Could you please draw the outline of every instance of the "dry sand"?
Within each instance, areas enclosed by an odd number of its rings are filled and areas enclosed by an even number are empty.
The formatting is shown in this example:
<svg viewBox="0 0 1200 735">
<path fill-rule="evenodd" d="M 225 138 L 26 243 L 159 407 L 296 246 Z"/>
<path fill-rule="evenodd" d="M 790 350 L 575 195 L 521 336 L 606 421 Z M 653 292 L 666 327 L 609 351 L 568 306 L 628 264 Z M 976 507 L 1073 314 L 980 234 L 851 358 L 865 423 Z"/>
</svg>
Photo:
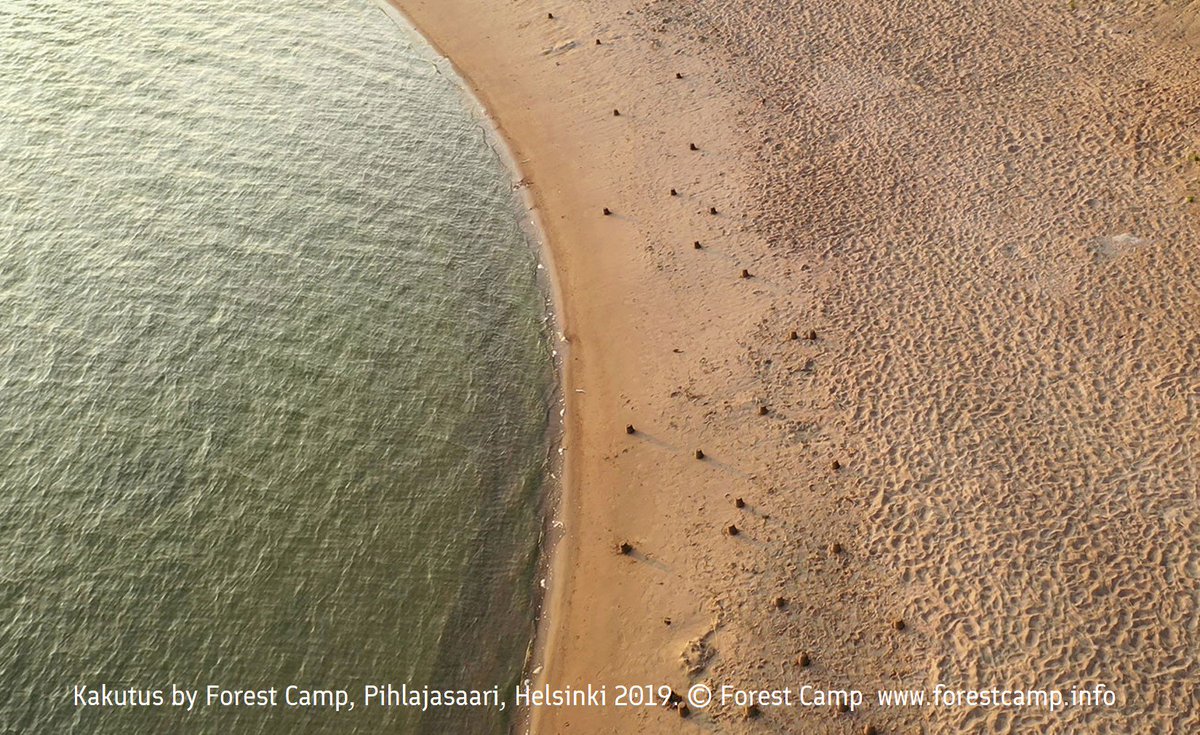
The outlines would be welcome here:
<svg viewBox="0 0 1200 735">
<path fill-rule="evenodd" d="M 765 686 L 1029 688 L 1105 685 L 1119 693 L 1117 706 L 1064 711 L 968 708 L 768 709 L 751 721 L 735 707 L 715 707 L 685 720 L 665 708 L 539 710 L 532 715 L 538 733 L 731 732 L 1002 732 L 1191 733 L 1200 729 L 1200 431 L 1200 204 L 1200 28 L 1200 4 L 997 1 L 989 3 L 754 0 L 393 0 L 457 66 L 495 118 L 528 180 L 549 241 L 566 338 L 567 474 L 541 678 L 554 686 L 666 681 L 682 693 L 692 682 Z"/>
</svg>

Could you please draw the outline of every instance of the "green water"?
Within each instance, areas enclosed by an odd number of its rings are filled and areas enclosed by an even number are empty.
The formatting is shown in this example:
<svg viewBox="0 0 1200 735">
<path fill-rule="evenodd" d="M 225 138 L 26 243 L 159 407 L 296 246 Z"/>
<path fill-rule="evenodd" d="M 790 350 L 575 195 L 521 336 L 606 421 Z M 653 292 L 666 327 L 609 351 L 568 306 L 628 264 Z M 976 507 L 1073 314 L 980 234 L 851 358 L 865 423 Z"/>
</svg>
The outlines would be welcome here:
<svg viewBox="0 0 1200 735">
<path fill-rule="evenodd" d="M 238 708 L 76 707 L 72 687 L 346 687 L 356 696 L 367 683 L 488 687 L 516 680 L 529 642 L 552 375 L 535 261 L 508 175 L 462 91 L 417 39 L 368 0 L 192 0 L 5 0 L 0 5 L 0 732 L 339 732 L 483 732 L 503 730 L 512 711 L 375 709 Z"/>
</svg>

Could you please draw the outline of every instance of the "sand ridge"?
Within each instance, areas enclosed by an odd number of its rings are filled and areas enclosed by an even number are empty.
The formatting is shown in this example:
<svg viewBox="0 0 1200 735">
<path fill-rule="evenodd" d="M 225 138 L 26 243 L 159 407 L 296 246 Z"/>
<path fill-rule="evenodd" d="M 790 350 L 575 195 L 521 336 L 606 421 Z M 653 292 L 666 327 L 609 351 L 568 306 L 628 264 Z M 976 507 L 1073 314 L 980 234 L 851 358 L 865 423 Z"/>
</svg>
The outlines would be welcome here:
<svg viewBox="0 0 1200 735">
<path fill-rule="evenodd" d="M 667 709 L 541 710 L 532 721 L 538 732 L 720 731 L 885 732 L 1191 732 L 1200 721 L 1196 690 L 1200 611 L 1197 402 L 1200 390 L 1195 196 L 1200 195 L 1200 135 L 1195 128 L 1197 4 L 1164 12 L 1149 4 L 999 2 L 986 4 L 663 0 L 632 2 L 398 0 L 397 4 L 452 58 L 495 117 L 530 181 L 560 279 L 562 320 L 568 341 L 565 536 L 556 558 L 544 679 L 558 685 L 704 681 L 745 686 L 900 687 L 1064 687 L 1103 683 L 1121 692 L 1117 708 L 1061 711 L 958 709 L 766 710 L 752 720 L 738 707 L 715 708 L 683 720 Z"/>
</svg>

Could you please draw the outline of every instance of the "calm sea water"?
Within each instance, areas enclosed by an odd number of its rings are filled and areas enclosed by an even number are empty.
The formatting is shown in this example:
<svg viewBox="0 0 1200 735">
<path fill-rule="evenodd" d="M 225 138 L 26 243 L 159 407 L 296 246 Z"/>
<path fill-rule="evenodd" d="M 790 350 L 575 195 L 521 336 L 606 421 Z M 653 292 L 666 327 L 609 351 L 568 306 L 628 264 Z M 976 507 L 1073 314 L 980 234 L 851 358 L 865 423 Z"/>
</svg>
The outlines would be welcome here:
<svg viewBox="0 0 1200 735">
<path fill-rule="evenodd" d="M 72 686 L 141 687 L 348 687 L 355 696 L 369 683 L 507 687 L 519 676 L 529 641 L 552 374 L 535 262 L 509 176 L 459 87 L 415 37 L 368 0 L 190 0 L 5 0 L 0 5 L 0 732 L 482 732 L 502 730 L 511 711 L 469 710 L 447 715 L 398 709 L 334 713 L 308 709 L 78 709 Z"/>
</svg>

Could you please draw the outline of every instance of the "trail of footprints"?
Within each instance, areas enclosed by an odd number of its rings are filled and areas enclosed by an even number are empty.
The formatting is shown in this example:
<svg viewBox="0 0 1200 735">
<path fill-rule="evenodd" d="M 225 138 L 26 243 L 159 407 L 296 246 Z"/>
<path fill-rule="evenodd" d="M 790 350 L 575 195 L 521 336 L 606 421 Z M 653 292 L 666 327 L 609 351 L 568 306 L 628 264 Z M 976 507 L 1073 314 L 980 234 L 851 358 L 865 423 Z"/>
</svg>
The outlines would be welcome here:
<svg viewBox="0 0 1200 735">
<path fill-rule="evenodd" d="M 649 32 L 712 50 L 711 37 L 749 58 L 760 78 L 723 81 L 764 91 L 757 109 L 740 113 L 757 144 L 746 152 L 762 174 L 756 203 L 737 227 L 765 237 L 770 249 L 730 271 L 730 282 L 754 289 L 764 313 L 736 363 L 705 367 L 729 379 L 724 396 L 680 386 L 676 398 L 700 410 L 730 446 L 681 448 L 678 462 L 757 462 L 732 496 L 700 503 L 683 533 L 725 537 L 723 552 L 694 547 L 692 585 L 711 600 L 713 626 L 680 652 L 683 674 L 759 686 L 795 686 L 798 680 L 847 687 L 1011 684 L 1066 689 L 1091 682 L 1122 682 L 1129 690 L 1117 711 L 962 711 L 804 713 L 806 731 L 895 731 L 921 726 L 932 732 L 1024 732 L 1063 727 L 1118 733 L 1132 721 L 1162 732 L 1189 732 L 1199 725 L 1195 695 L 1182 682 L 1200 679 L 1195 652 L 1200 631 L 1197 401 L 1200 345 L 1194 321 L 1200 272 L 1179 242 L 1195 243 L 1195 219 L 1159 194 L 1200 178 L 1200 155 L 1186 162 L 1189 97 L 1198 88 L 1195 70 L 1163 86 L 1142 81 L 1178 59 L 1176 47 L 1147 48 L 1111 35 L 1102 18 L 1005 1 L 990 13 L 892 0 L 873 10 L 889 14 L 891 45 L 861 37 L 860 2 L 842 8 L 756 0 L 736 4 L 656 0 L 645 13 Z M 986 63 L 1005 49 L 1025 49 L 1050 28 L 1059 41 L 1041 52 L 1080 63 L 1068 81 L 1051 76 L 1046 65 Z M 716 228 L 655 252 L 670 277 L 692 278 L 685 257 L 723 244 L 729 231 Z M 955 51 L 955 40 L 988 36 L 996 40 L 975 62 Z M 780 45 L 788 37 L 824 46 L 821 56 Z M 677 150 L 706 164 L 703 145 L 680 139 Z M 704 717 L 760 719 L 764 712 L 717 710 Z M 1088 116 L 1095 95 L 1112 107 L 1104 116 Z M 701 211 L 727 226 L 730 218 L 714 204 Z M 662 197 L 688 197 L 688 186 L 675 182 Z M 617 99 L 610 115 L 635 123 Z M 633 556 L 634 542 L 624 539 L 615 552 Z M 1011 98 L 1048 102 L 1009 108 Z M 758 421 L 748 440 L 737 429 Z"/>
</svg>

